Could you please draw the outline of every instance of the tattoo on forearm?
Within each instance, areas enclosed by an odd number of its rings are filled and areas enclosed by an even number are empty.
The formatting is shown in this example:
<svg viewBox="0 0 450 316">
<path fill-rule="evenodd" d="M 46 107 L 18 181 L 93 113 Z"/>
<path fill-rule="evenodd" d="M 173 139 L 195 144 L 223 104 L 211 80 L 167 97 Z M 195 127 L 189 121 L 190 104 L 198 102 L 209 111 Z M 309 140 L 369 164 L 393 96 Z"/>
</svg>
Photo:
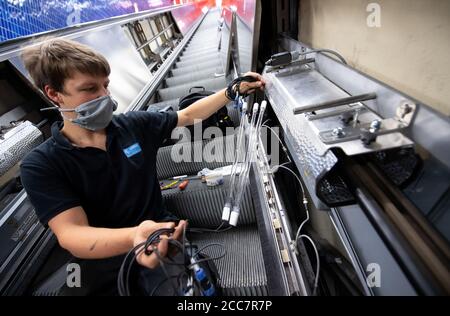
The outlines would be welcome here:
<svg viewBox="0 0 450 316">
<path fill-rule="evenodd" d="M 97 242 L 96 240 L 92 245 L 89 250 L 92 251 L 95 249 Z"/>
</svg>

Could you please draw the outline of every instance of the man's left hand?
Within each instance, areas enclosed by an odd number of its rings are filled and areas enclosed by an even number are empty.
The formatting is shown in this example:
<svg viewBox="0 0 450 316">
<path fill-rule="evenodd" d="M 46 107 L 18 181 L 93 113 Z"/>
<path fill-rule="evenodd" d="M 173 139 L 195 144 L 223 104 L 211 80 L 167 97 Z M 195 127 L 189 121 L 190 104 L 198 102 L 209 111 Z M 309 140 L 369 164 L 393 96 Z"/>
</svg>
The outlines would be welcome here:
<svg viewBox="0 0 450 316">
<path fill-rule="evenodd" d="M 259 90 L 263 91 L 266 83 L 262 76 L 260 74 L 252 72 L 248 72 L 243 76 L 249 76 L 254 78 L 257 80 L 254 82 L 250 82 L 242 81 L 240 85 L 240 88 L 239 93 L 242 95 L 247 95 L 253 93 L 257 90 L 259 89 Z"/>
</svg>

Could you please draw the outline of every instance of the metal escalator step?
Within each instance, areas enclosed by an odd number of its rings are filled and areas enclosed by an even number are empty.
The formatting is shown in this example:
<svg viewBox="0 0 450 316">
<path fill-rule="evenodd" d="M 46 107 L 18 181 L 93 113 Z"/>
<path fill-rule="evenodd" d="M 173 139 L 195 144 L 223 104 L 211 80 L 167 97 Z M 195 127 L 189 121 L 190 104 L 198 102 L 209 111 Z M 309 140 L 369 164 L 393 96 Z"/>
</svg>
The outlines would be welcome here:
<svg viewBox="0 0 450 316">
<path fill-rule="evenodd" d="M 218 74 L 223 73 L 223 69 L 222 65 L 217 64 L 217 65 L 206 67 L 200 67 L 196 65 L 193 65 L 189 67 L 177 68 L 175 68 L 171 69 L 172 76 L 175 77 L 179 76 L 183 76 L 190 73 L 203 72 L 218 73 Z"/>
<path fill-rule="evenodd" d="M 213 45 L 215 46 L 205 46 L 198 48 L 186 48 L 183 52 L 183 56 L 187 54 L 199 54 L 213 51 L 218 52 L 218 45 Z"/>
<path fill-rule="evenodd" d="M 188 45 L 188 47 L 199 47 L 212 46 L 219 42 L 218 38 L 210 39 L 207 38 L 208 35 L 202 35 L 201 37 L 197 37 L 200 35 L 195 35 L 196 39 L 195 37 Z"/>
<path fill-rule="evenodd" d="M 204 24 L 196 31 L 196 32 L 192 40 L 195 40 L 201 38 L 208 40 L 211 39 L 211 35 L 214 34 L 214 35 L 217 34 L 217 29 L 212 30 L 212 25 L 207 25 L 208 23 Z"/>
<path fill-rule="evenodd" d="M 174 77 L 166 78 L 166 85 L 169 87 L 185 84 L 192 82 L 198 81 L 199 80 L 211 78 L 211 79 L 220 77 L 222 76 L 216 77 L 216 72 L 212 71 L 214 69 L 207 69 L 204 71 L 190 73 L 179 75 Z"/>
<path fill-rule="evenodd" d="M 209 43 L 218 42 L 219 38 L 216 32 L 213 32 L 205 30 L 198 30 L 193 36 L 187 44 L 187 45 L 191 45 L 194 43 L 198 44 L 201 41 Z M 214 34 L 214 36 L 211 35 Z"/>
<path fill-rule="evenodd" d="M 202 46 L 208 45 L 212 45 L 219 42 L 219 37 L 217 36 L 217 32 L 212 31 L 204 31 L 206 32 L 196 33 L 194 36 L 188 44 L 190 46 L 195 46 L 204 45 Z"/>
<path fill-rule="evenodd" d="M 212 91 L 217 91 L 226 87 L 226 79 L 222 77 L 217 78 L 201 80 L 185 84 L 163 89 L 157 90 L 161 101 L 165 101 L 186 96 L 189 92 L 190 88 L 199 86 L 203 87 L 207 90 Z"/>
<path fill-rule="evenodd" d="M 196 34 L 206 35 L 211 33 L 211 27 L 213 23 L 218 23 L 218 21 L 210 20 L 209 21 L 205 20 L 197 31 Z M 214 26 L 216 26 L 215 24 Z M 218 24 L 217 25 L 218 27 Z"/>
<path fill-rule="evenodd" d="M 193 51 L 205 49 L 213 49 L 217 50 L 219 42 L 218 41 L 216 42 L 198 43 L 192 44 L 186 47 L 185 51 L 189 51 L 189 50 Z"/>
<path fill-rule="evenodd" d="M 206 44 L 210 46 L 212 46 L 219 43 L 219 38 L 215 32 L 213 39 L 211 36 L 212 32 L 211 34 L 210 32 L 208 36 L 205 32 L 203 34 L 199 33 L 198 34 L 194 34 L 194 38 L 188 43 L 187 42 L 187 47 L 192 46 L 197 46 L 201 44 L 203 44 L 203 46 L 206 46 Z M 207 37 L 209 36 L 210 38 L 208 39 Z"/>
<path fill-rule="evenodd" d="M 188 45 L 192 46 L 199 45 L 207 45 L 205 44 L 211 45 L 219 42 L 219 38 L 217 34 L 214 29 L 214 31 L 205 31 L 198 33 L 195 34 L 188 44 Z"/>
<path fill-rule="evenodd" d="M 256 227 L 246 227 L 238 226 L 237 228 L 226 232 L 216 233 L 190 234 L 191 241 L 201 247 L 205 246 L 212 243 L 218 243 L 223 244 L 226 250 L 226 254 L 224 258 L 214 261 L 220 278 L 219 285 L 222 289 L 224 296 L 268 296 L 267 277 L 262 252 L 260 238 Z M 218 247 L 209 247 L 205 249 L 204 253 L 211 257 L 218 257 L 223 251 Z"/>
<path fill-rule="evenodd" d="M 189 71 L 200 71 L 205 69 L 206 68 L 220 66 L 221 64 L 219 58 L 211 59 L 206 58 L 202 61 L 200 61 L 196 63 L 188 63 L 178 62 L 175 69 L 184 69 L 182 70 L 186 72 Z"/>
<path fill-rule="evenodd" d="M 216 50 L 206 50 L 206 51 L 193 54 L 184 54 L 180 57 L 179 61 L 187 61 L 193 59 L 201 58 L 211 56 L 215 56 L 219 54 L 220 53 Z"/>
<path fill-rule="evenodd" d="M 180 61 L 184 61 L 195 58 L 199 58 L 203 57 L 214 56 L 218 55 L 221 53 L 216 49 L 209 49 L 207 50 L 203 50 L 195 52 L 187 52 L 182 55 L 179 60 Z"/>
<path fill-rule="evenodd" d="M 176 63 L 176 67 L 180 69 L 180 68 L 189 67 L 193 65 L 204 66 L 202 65 L 208 66 L 219 65 L 219 55 L 217 53 L 207 56 L 203 56 L 193 57 L 187 60 L 183 60 Z"/>
<path fill-rule="evenodd" d="M 209 49 L 194 50 L 190 51 L 186 51 L 180 56 L 180 60 L 183 60 L 191 58 L 197 56 L 202 56 L 212 54 L 216 54 L 221 53 L 216 49 L 209 48 Z"/>
<path fill-rule="evenodd" d="M 217 138 L 210 140 L 202 140 L 187 144 L 181 143 L 171 146 L 163 147 L 159 149 L 157 157 L 157 171 L 158 179 L 165 179 L 182 175 L 195 175 L 204 168 L 214 169 L 233 164 L 234 158 L 235 139 L 234 135 Z M 177 154 L 182 154 L 186 155 L 186 161 L 174 161 L 173 157 Z"/>
<path fill-rule="evenodd" d="M 186 45 L 184 51 L 188 51 L 189 50 L 193 51 L 203 49 L 215 49 L 217 50 L 219 45 L 219 41 L 217 39 L 216 41 L 200 42 L 192 42 Z"/>
</svg>

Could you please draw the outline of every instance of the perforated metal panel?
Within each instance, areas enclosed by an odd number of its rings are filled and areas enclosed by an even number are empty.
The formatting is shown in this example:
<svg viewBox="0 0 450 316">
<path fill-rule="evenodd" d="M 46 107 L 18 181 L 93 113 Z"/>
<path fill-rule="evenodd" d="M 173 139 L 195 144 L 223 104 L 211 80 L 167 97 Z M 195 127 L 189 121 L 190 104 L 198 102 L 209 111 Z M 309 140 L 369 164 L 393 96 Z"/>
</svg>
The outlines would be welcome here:
<svg viewBox="0 0 450 316">
<path fill-rule="evenodd" d="M 219 243 L 224 245 L 227 252 L 225 257 L 215 261 L 220 277 L 219 283 L 225 296 L 264 296 L 268 294 L 266 273 L 262 253 L 261 244 L 258 232 L 255 227 L 240 227 L 239 230 L 233 230 L 218 234 L 213 233 L 192 235 L 191 237 L 192 241 L 201 247 L 211 243 Z M 203 251 L 210 257 L 215 257 L 221 254 L 222 250 L 217 247 L 209 247 Z"/>
<path fill-rule="evenodd" d="M 0 141 L 0 176 L 4 175 L 9 170 L 23 158 L 28 153 L 37 146 L 43 142 L 43 136 L 41 131 L 30 122 L 26 121 L 13 129 L 4 135 L 5 139 Z"/>
</svg>

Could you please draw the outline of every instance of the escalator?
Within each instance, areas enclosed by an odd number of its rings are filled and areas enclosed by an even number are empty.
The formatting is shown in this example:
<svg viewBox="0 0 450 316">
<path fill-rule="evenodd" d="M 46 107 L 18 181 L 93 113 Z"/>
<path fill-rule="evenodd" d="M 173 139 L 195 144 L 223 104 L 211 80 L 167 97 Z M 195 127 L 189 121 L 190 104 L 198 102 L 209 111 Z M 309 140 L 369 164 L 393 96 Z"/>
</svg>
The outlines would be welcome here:
<svg viewBox="0 0 450 316">
<path fill-rule="evenodd" d="M 219 275 L 219 283 L 225 295 L 252 296 L 268 295 L 266 271 L 259 237 L 253 200 L 249 189 L 247 187 L 241 208 L 242 212 L 238 228 L 220 233 L 205 233 L 191 236 L 191 241 L 200 246 L 218 242 L 226 247 L 226 256 L 216 262 Z M 220 52 L 218 51 L 219 39 L 217 32 L 219 16 L 219 11 L 212 11 L 207 14 L 176 63 L 170 72 L 170 76 L 165 78 L 164 86 L 157 91 L 157 103 L 150 104 L 148 110 L 155 111 L 169 107 L 177 111 L 179 98 L 188 94 L 190 89 L 194 87 L 202 87 L 209 91 L 217 91 L 226 87 L 227 83 L 225 76 Z M 225 183 L 221 186 L 210 188 L 199 180 L 191 180 L 186 189 L 181 192 L 177 188 L 163 191 L 163 197 L 168 209 L 179 217 L 188 219 L 191 227 L 215 230 L 221 223 L 222 212 L 229 189 L 229 179 L 225 176 Z M 158 154 L 157 164 L 158 178 L 162 180 L 182 175 L 193 176 L 206 167 L 211 170 L 229 165 L 233 157 L 215 162 L 206 162 L 210 160 L 201 152 L 207 145 L 223 149 L 222 157 L 227 158 L 227 150 L 234 141 L 234 135 L 226 137 L 221 137 L 210 140 L 199 141 L 192 144 L 192 158 L 201 156 L 203 161 L 175 163 L 171 157 L 171 153 L 175 145 L 161 148 Z M 239 115 L 232 104 L 228 104 L 228 112 L 237 128 L 239 122 Z M 215 249 L 211 248 L 205 252 L 213 258 Z M 195 154 L 196 147 L 200 152 Z"/>
</svg>

